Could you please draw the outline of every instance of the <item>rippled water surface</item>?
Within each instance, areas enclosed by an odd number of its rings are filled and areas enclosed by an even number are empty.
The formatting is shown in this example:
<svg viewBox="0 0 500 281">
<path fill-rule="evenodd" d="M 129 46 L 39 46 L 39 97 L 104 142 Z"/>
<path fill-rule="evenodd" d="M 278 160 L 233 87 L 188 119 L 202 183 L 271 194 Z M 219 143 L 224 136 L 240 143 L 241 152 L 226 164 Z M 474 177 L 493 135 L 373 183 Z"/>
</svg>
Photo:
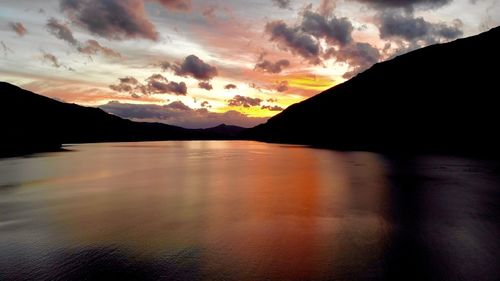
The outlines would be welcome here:
<svg viewBox="0 0 500 281">
<path fill-rule="evenodd" d="M 39 154 L 34 157 L 0 159 L 0 280 L 389 280 L 499 280 L 499 244 L 500 181 L 499 165 L 493 161 L 441 156 L 393 157 L 363 152 L 342 152 L 255 142 L 192 142 L 112 143 L 68 146 L 69 152 Z"/>
</svg>

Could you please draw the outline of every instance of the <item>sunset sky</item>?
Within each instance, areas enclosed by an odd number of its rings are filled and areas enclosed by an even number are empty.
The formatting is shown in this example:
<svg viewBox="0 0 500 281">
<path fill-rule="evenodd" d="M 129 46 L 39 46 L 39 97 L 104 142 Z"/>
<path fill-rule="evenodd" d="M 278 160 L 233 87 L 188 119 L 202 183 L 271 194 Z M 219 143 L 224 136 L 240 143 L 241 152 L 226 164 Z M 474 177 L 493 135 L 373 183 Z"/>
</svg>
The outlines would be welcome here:
<svg viewBox="0 0 500 281">
<path fill-rule="evenodd" d="M 240 1 L 194 0 L 2 0 L 0 6 L 0 79 L 30 90 L 62 101 L 90 106 L 98 106 L 110 113 L 139 121 L 157 121 L 190 128 L 209 127 L 224 123 L 249 127 L 263 122 L 292 104 L 303 100 L 352 77 L 375 63 L 427 45 L 448 41 L 482 32 L 500 24 L 500 1 L 494 0 L 273 0 Z"/>
</svg>

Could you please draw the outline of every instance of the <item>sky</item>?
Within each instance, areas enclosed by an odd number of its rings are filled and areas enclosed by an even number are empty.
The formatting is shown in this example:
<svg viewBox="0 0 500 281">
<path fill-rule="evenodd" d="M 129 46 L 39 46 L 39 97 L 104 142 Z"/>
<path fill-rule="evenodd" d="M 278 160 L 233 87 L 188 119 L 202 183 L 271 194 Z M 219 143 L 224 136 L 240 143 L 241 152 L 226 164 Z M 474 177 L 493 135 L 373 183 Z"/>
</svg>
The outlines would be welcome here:
<svg viewBox="0 0 500 281">
<path fill-rule="evenodd" d="M 263 0 L 248 1 L 197 0 L 0 0 L 0 80 L 61 101 L 100 108 L 112 114 L 138 121 L 154 121 L 191 128 L 204 128 L 218 125 L 222 123 L 250 127 L 262 123 L 291 105 L 347 80 L 377 63 L 425 46 L 474 35 L 500 25 L 500 0 Z"/>
</svg>

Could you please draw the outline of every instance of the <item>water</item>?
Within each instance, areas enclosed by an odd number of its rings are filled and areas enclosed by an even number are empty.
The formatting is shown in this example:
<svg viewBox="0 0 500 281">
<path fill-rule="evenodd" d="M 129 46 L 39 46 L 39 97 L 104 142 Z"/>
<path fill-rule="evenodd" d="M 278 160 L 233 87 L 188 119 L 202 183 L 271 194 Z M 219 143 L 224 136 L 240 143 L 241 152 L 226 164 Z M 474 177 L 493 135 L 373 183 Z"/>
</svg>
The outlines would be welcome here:
<svg viewBox="0 0 500 281">
<path fill-rule="evenodd" d="M 493 161 L 441 156 L 393 157 L 361 152 L 342 152 L 254 142 L 194 142 L 171 142 L 90 144 L 70 146 L 70 152 L 48 153 L 26 158 L 0 159 L 0 280 L 389 280 L 499 280 L 500 189 L 499 166 Z"/>
</svg>

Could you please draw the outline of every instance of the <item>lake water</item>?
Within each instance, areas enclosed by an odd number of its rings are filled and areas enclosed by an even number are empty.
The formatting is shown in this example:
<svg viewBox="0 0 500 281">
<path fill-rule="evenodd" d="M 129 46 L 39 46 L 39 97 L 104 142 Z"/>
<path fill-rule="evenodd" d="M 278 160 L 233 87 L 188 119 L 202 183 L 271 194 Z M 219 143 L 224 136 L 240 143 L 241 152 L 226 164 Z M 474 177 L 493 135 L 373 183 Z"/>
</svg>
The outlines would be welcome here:
<svg viewBox="0 0 500 281">
<path fill-rule="evenodd" d="M 192 142 L 111 143 L 68 146 L 69 152 L 46 153 L 24 158 L 0 159 L 0 280 L 294 280 L 499 280 L 500 224 L 500 165 L 492 161 L 442 156 L 390 157 L 366 152 L 340 152 L 303 147 L 253 142 Z"/>
</svg>

